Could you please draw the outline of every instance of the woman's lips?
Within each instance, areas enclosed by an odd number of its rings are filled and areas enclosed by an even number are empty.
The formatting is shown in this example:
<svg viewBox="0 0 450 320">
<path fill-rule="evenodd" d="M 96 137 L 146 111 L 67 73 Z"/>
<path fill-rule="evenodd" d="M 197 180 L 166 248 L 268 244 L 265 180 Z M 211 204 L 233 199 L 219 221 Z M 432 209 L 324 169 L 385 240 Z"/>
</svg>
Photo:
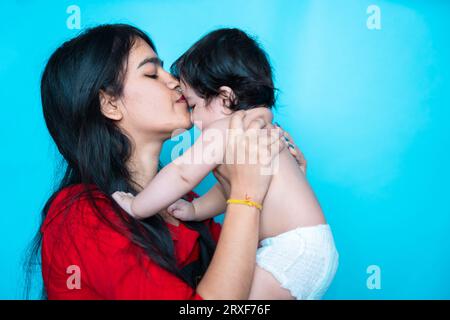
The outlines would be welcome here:
<svg viewBox="0 0 450 320">
<path fill-rule="evenodd" d="M 181 95 L 181 97 L 175 102 L 178 103 L 186 103 L 187 101 L 185 97 L 183 96 L 185 95 Z"/>
</svg>

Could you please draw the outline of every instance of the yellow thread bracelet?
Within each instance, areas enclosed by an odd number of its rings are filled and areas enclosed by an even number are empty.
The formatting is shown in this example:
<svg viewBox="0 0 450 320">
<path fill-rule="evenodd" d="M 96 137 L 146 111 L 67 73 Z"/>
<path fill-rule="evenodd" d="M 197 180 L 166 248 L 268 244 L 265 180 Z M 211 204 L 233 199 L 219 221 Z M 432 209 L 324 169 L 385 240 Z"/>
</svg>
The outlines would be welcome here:
<svg viewBox="0 0 450 320">
<path fill-rule="evenodd" d="M 227 204 L 241 204 L 249 206 L 255 207 L 260 210 L 262 210 L 262 205 L 256 202 L 255 202 L 248 200 L 232 199 L 228 199 L 227 202 Z"/>
</svg>

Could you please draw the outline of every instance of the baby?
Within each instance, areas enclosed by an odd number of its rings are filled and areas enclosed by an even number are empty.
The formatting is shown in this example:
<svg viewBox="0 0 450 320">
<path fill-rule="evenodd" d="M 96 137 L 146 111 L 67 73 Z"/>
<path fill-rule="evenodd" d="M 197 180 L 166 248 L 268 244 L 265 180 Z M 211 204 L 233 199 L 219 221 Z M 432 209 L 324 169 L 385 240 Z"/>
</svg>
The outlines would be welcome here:
<svg viewBox="0 0 450 320">
<path fill-rule="evenodd" d="M 191 110 L 192 121 L 203 132 L 192 147 L 171 163 L 163 168 L 137 197 L 117 191 L 113 196 L 122 208 L 135 217 L 141 219 L 151 216 L 168 207 L 167 211 L 178 219 L 201 221 L 224 212 L 230 192 L 223 164 L 225 160 L 225 141 L 231 113 L 240 110 L 249 110 L 249 119 L 261 117 L 270 123 L 272 119 L 271 109 L 275 102 L 275 98 L 271 67 L 265 53 L 254 40 L 240 29 L 219 29 L 208 34 L 197 42 L 173 64 L 171 70 L 180 80 L 184 95 Z M 249 299 L 320 299 L 329 287 L 338 266 L 338 256 L 333 237 L 319 204 L 302 171 L 289 151 L 285 149 L 280 154 L 278 160 L 278 170 L 275 171 L 262 207 L 257 262 Z M 192 202 L 178 200 L 193 188 L 212 170 L 219 182 L 208 193 Z"/>
</svg>

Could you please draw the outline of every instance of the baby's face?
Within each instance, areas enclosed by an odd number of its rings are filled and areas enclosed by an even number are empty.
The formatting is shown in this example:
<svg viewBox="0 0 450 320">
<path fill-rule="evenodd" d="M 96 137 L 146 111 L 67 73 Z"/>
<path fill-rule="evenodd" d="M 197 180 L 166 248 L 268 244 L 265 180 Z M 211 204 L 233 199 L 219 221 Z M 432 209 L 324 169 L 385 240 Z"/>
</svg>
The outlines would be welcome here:
<svg viewBox="0 0 450 320">
<path fill-rule="evenodd" d="M 213 122 L 220 119 L 226 117 L 229 112 L 225 113 L 226 111 L 219 97 L 213 98 L 207 106 L 206 104 L 206 100 L 198 96 L 192 88 L 187 84 L 183 81 L 180 81 L 181 88 L 191 110 L 191 119 L 192 123 L 200 129 L 204 129 Z"/>
</svg>

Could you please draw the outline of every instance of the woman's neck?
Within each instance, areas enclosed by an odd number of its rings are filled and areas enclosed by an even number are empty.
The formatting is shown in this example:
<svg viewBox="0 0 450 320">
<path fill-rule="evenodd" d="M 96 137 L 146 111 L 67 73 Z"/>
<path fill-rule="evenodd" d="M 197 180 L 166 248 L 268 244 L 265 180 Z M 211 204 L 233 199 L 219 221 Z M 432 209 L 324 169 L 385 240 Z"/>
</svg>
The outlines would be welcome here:
<svg viewBox="0 0 450 320">
<path fill-rule="evenodd" d="M 130 159 L 128 167 L 131 173 L 131 177 L 135 183 L 136 190 L 140 191 L 147 186 L 156 175 L 158 170 L 160 153 L 162 148 L 162 141 L 154 141 L 154 142 L 136 146 Z M 169 223 L 178 226 L 180 221 L 168 214 L 166 210 L 162 210 L 159 214 Z"/>
<path fill-rule="evenodd" d="M 131 177 L 135 184 L 136 189 L 140 191 L 150 182 L 157 173 L 159 163 L 159 159 L 162 146 L 162 142 L 157 141 L 141 145 L 135 147 L 129 162 L 128 166 L 131 173 Z"/>
</svg>

